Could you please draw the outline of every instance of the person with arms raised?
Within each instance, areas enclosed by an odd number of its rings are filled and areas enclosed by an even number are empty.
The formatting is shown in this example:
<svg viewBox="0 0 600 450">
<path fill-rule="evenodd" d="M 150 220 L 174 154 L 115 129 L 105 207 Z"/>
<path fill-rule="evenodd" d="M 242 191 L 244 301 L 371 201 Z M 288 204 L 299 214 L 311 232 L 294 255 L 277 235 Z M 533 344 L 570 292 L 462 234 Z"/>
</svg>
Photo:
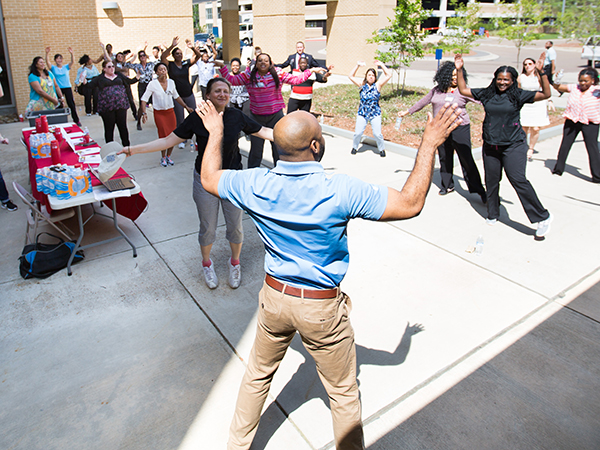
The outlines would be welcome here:
<svg viewBox="0 0 600 450">
<path fill-rule="evenodd" d="M 223 170 L 221 152 L 222 140 L 227 128 L 221 115 L 210 102 L 202 102 L 196 110 L 210 134 L 202 162 L 201 181 L 207 191 L 229 201 L 246 211 L 255 224 L 265 247 L 265 279 L 259 297 L 258 320 L 255 340 L 241 386 L 227 446 L 227 450 L 248 449 L 253 441 L 273 377 L 296 333 L 300 334 L 303 344 L 315 360 L 317 370 L 330 399 L 336 449 L 364 449 L 364 444 L 359 393 L 356 377 L 356 354 L 353 331 L 349 318 L 351 303 L 349 297 L 341 291 L 339 286 L 347 271 L 349 262 L 347 226 L 350 219 L 357 218 L 382 221 L 407 219 L 418 215 L 422 209 L 431 183 L 436 149 L 460 123 L 456 106 L 444 106 L 435 118 L 429 116 L 413 170 L 401 191 L 378 185 L 370 184 L 343 174 L 326 174 L 320 162 L 325 152 L 325 143 L 319 123 L 311 114 L 304 111 L 293 112 L 279 121 L 272 133 L 281 157 L 273 170 L 259 168 L 243 171 Z"/>
</svg>

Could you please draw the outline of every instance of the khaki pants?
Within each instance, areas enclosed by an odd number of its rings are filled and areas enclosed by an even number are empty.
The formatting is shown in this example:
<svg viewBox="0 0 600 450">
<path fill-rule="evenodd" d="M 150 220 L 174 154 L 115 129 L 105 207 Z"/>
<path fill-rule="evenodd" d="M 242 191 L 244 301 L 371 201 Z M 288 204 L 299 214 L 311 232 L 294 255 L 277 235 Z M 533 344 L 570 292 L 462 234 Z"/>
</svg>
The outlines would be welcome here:
<svg viewBox="0 0 600 450">
<path fill-rule="evenodd" d="M 259 424 L 260 415 L 274 375 L 296 332 L 300 334 L 304 346 L 314 359 L 319 376 L 328 394 L 333 421 L 336 449 L 364 449 L 358 385 L 356 381 L 356 355 L 353 330 L 348 317 L 351 307 L 350 298 L 340 291 L 336 298 L 319 300 L 294 297 L 282 294 L 265 283 L 260 291 L 257 333 L 239 393 L 234 417 L 231 425 L 228 449 L 249 449 Z"/>
</svg>

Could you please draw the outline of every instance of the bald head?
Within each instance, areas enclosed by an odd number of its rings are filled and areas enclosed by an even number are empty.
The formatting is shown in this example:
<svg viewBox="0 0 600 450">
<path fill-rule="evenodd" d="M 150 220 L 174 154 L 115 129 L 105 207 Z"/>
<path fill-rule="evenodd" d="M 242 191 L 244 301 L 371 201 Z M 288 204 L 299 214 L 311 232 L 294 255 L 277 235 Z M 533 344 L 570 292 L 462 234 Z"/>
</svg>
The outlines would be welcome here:
<svg viewBox="0 0 600 450">
<path fill-rule="evenodd" d="M 276 124 L 273 131 L 274 141 L 278 149 L 281 159 L 291 161 L 307 161 L 320 160 L 324 151 L 324 140 L 322 136 L 321 127 L 315 117 L 311 114 L 305 111 L 296 111 L 287 115 Z"/>
</svg>

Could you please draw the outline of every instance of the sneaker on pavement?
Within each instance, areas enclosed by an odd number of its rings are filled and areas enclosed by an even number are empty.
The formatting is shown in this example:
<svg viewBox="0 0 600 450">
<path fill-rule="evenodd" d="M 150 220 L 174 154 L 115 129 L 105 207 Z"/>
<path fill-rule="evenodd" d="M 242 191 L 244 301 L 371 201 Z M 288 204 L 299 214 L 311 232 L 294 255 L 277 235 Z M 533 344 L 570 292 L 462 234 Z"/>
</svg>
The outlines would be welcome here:
<svg viewBox="0 0 600 450">
<path fill-rule="evenodd" d="M 173 166 L 174 164 L 173 160 L 168 156 L 167 155 L 166 160 L 167 164 Z"/>
<path fill-rule="evenodd" d="M 160 162 L 161 166 L 166 167 L 167 167 L 168 163 L 166 157 L 162 157 Z"/>
<path fill-rule="evenodd" d="M 235 289 L 239 287 L 241 282 L 241 264 L 233 265 L 232 264 L 230 259 L 228 260 L 229 272 L 229 279 L 228 281 L 231 288 Z"/>
<path fill-rule="evenodd" d="M 486 218 L 486 224 L 492 226 L 496 224 L 497 223 L 497 219 L 493 218 L 495 219 Z"/>
<path fill-rule="evenodd" d="M 1 205 L 2 208 L 8 210 L 9 212 L 13 212 L 17 210 L 18 208 L 10 199 L 5 202 L 2 202 Z"/>
<path fill-rule="evenodd" d="M 184 149 L 185 147 L 185 143 L 183 142 L 179 144 L 178 147 L 180 149 Z"/>
<path fill-rule="evenodd" d="M 202 267 L 204 273 L 205 281 L 207 285 L 210 289 L 215 289 L 218 285 L 218 280 L 216 274 L 214 270 L 214 264 L 211 259 L 211 265 L 207 267 L 205 266 Z"/>
<path fill-rule="evenodd" d="M 535 233 L 535 237 L 536 239 L 540 238 L 544 238 L 547 233 L 548 233 L 550 229 L 550 225 L 553 219 L 553 215 L 549 214 L 548 218 L 544 220 L 537 223 L 537 229 Z"/>
</svg>

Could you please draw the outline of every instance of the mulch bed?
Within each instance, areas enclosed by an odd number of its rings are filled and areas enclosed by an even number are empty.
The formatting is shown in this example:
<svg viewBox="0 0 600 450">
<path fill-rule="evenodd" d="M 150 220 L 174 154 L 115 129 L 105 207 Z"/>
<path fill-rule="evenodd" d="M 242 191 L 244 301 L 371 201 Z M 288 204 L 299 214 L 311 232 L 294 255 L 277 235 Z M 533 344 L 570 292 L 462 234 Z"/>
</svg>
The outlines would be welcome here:
<svg viewBox="0 0 600 450">
<path fill-rule="evenodd" d="M 427 119 L 427 112 L 432 110 L 429 105 L 419 112 L 405 117 L 399 131 L 394 128 L 397 112 L 407 109 L 428 93 L 428 89 L 411 87 L 407 86 L 403 97 L 388 84 L 384 87 L 380 101 L 382 112 L 382 131 L 385 140 L 418 149 Z M 357 111 L 359 102 L 358 88 L 353 85 L 334 85 L 314 90 L 312 112 L 318 115 L 324 114 L 324 124 L 354 132 Z M 483 107 L 469 102 L 467 108 L 471 122 L 471 133 L 473 148 L 482 146 L 482 124 L 484 117 Z M 550 111 L 550 124 L 545 128 L 563 124 L 562 109 L 555 112 Z M 368 124 L 365 135 L 372 136 L 371 128 Z"/>
</svg>

